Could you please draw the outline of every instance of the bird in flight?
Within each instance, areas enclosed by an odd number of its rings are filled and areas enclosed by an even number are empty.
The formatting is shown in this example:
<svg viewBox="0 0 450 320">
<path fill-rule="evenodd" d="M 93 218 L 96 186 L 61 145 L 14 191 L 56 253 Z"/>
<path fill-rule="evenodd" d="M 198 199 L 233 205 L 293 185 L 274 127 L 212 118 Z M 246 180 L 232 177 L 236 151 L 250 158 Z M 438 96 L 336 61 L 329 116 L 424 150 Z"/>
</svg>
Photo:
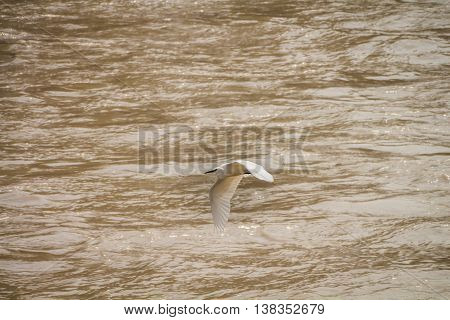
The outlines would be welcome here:
<svg viewBox="0 0 450 320">
<path fill-rule="evenodd" d="M 230 201 L 239 183 L 245 174 L 250 174 L 258 179 L 270 182 L 274 181 L 273 176 L 269 173 L 261 166 L 252 162 L 244 160 L 238 160 L 224 164 L 212 170 L 205 172 L 205 174 L 215 172 L 217 176 L 217 180 L 211 188 L 209 192 L 209 196 L 212 214 L 215 230 L 220 231 L 224 231 L 225 224 L 228 220 L 230 212 Z"/>
</svg>

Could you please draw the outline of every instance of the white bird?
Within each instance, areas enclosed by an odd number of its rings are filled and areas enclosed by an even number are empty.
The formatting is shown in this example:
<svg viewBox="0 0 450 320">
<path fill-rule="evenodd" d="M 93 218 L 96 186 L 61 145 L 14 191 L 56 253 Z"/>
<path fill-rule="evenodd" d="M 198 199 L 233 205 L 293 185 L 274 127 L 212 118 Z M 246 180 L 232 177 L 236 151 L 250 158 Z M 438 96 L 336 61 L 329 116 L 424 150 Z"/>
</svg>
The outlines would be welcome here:
<svg viewBox="0 0 450 320">
<path fill-rule="evenodd" d="M 218 179 L 209 191 L 209 196 L 211 207 L 213 221 L 216 230 L 223 231 L 225 224 L 228 220 L 230 212 L 230 201 L 239 183 L 245 174 L 250 174 L 257 178 L 269 182 L 274 182 L 273 176 L 269 173 L 261 166 L 252 162 L 244 160 L 237 160 L 232 162 L 224 164 L 212 170 L 205 172 L 206 173 L 216 172 Z"/>
</svg>

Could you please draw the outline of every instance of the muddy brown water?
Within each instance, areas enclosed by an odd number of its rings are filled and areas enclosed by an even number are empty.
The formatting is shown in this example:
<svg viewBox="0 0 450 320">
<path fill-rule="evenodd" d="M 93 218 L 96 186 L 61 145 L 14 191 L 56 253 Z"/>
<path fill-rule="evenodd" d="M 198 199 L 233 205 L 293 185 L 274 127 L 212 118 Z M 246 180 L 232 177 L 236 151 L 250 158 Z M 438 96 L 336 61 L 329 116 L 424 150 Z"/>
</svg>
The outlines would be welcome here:
<svg viewBox="0 0 450 320">
<path fill-rule="evenodd" d="M 11 299 L 195 299 L 447 299 L 450 294 L 449 172 L 449 29 L 450 13 L 448 1 L 254 1 L 103 1 L 81 1 L 9 1 L 0 3 L 0 297 Z M 187 126 L 201 133 L 204 128 L 291 128 L 309 131 L 301 145 L 302 169 L 294 160 L 274 170 L 275 184 L 268 184 L 246 177 L 233 198 L 231 218 L 223 235 L 213 233 L 207 193 L 215 178 L 196 172 L 138 170 L 138 129 L 147 126 Z M 287 149 L 273 141 L 267 157 L 283 157 Z M 174 159 L 195 167 L 200 158 L 190 159 L 186 148 Z M 240 158 L 236 151 L 222 148 L 216 161 Z"/>
</svg>

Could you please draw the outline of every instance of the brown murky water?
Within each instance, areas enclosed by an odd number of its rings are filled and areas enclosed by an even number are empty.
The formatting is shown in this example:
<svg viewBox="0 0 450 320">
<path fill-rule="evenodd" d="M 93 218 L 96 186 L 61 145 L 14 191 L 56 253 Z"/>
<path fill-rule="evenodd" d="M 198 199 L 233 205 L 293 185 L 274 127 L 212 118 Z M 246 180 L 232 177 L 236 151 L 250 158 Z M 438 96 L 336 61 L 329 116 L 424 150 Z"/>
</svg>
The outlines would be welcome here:
<svg viewBox="0 0 450 320">
<path fill-rule="evenodd" d="M 337 2 L 307 1 L 122 1 L 104 1 L 11 1 L 0 4 L 1 133 L 0 138 L 0 298 L 164 299 L 187 298 L 288 299 L 442 299 L 450 296 L 449 177 L 450 132 L 449 127 L 449 1 L 341 1 Z M 231 219 L 223 236 L 213 232 L 207 195 L 214 178 L 200 174 L 163 174 L 137 172 L 138 128 L 149 125 L 188 125 L 201 131 L 203 127 L 263 126 L 269 123 L 271 127 L 309 128 L 310 132 L 301 148 L 309 172 L 280 170 L 273 185 L 245 178 L 233 199 Z M 225 154 L 223 159 L 234 159 L 237 154 Z M 280 153 L 275 144 L 271 154 Z"/>
</svg>

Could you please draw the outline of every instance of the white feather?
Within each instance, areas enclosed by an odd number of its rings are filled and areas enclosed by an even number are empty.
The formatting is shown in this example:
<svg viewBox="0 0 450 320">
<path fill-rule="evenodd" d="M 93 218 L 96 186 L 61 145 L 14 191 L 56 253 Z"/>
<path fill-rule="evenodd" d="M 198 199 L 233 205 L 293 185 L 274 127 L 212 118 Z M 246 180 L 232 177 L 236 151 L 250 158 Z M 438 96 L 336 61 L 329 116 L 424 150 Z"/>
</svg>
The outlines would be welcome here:
<svg viewBox="0 0 450 320">
<path fill-rule="evenodd" d="M 249 161 L 243 160 L 236 160 L 236 161 L 224 164 L 215 169 L 218 178 L 216 182 L 210 190 L 209 195 L 213 220 L 214 224 L 216 230 L 223 231 L 225 224 L 228 220 L 230 212 L 230 205 L 231 199 L 236 190 L 239 183 L 242 179 L 245 173 L 249 173 L 258 179 L 270 182 L 274 181 L 273 176 L 269 173 L 261 166 Z"/>
<path fill-rule="evenodd" d="M 246 168 L 253 176 L 261 180 L 263 180 L 269 182 L 274 182 L 274 180 L 273 176 L 269 173 L 261 166 L 255 163 L 249 161 L 243 160 L 238 160 L 234 162 L 236 162 L 240 164 Z"/>
<path fill-rule="evenodd" d="M 243 176 L 242 174 L 238 176 L 234 176 L 218 179 L 210 190 L 210 200 L 213 220 L 215 228 L 220 231 L 224 230 L 225 223 L 228 221 L 230 210 L 230 202 L 233 195 L 237 187 Z"/>
</svg>

